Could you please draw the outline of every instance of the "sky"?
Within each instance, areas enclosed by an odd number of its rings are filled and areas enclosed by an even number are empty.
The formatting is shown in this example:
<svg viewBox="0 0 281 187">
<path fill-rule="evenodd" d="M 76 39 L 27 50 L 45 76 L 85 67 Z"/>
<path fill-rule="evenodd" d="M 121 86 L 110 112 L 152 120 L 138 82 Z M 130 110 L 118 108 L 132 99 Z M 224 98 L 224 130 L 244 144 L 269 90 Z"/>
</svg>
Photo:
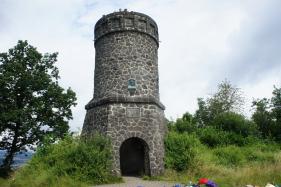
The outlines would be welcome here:
<svg viewBox="0 0 281 187">
<path fill-rule="evenodd" d="M 249 117 L 252 111 L 250 106 L 253 99 L 266 97 L 270 98 L 274 86 L 281 87 L 281 0 L 158 0 L 27 0 L 0 0 L 0 52 L 4 52 L 16 45 L 18 40 L 28 40 L 29 44 L 34 46 L 42 53 L 59 52 L 57 66 L 60 72 L 60 85 L 65 88 L 71 87 L 77 94 L 77 106 L 73 108 L 73 118 L 70 122 L 71 131 L 81 131 L 86 111 L 84 107 L 93 97 L 95 55 L 94 40 L 94 25 L 102 16 L 125 8 L 129 11 L 141 12 L 150 16 L 156 21 L 159 29 L 160 42 L 158 58 L 160 89 L 160 99 L 166 107 L 165 114 L 168 119 L 176 119 L 186 112 L 194 113 L 197 108 L 197 97 L 205 98 L 216 92 L 218 84 L 225 80 L 229 81 L 243 92 L 245 99 L 244 114 Z"/>
</svg>

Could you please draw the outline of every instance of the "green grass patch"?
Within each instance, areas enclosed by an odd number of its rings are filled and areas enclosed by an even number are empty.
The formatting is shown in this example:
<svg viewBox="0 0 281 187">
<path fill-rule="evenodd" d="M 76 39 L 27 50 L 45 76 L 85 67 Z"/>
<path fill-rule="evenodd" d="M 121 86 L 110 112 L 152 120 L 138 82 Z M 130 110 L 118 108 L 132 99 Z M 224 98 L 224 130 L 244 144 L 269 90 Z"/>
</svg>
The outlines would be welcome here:
<svg viewBox="0 0 281 187">
<path fill-rule="evenodd" d="M 121 178 L 115 176 L 111 174 L 111 146 L 109 140 L 99 135 L 95 135 L 86 139 L 75 138 L 69 136 L 57 143 L 41 146 L 31 160 L 23 167 L 14 173 L 14 174 L 9 181 L 4 181 L 6 186 L 15 187 L 50 187 L 54 186 L 67 187 L 82 187 L 97 184 L 112 183 L 121 182 Z"/>
<path fill-rule="evenodd" d="M 280 144 L 267 140 L 251 141 L 246 141 L 251 142 L 244 145 L 227 144 L 213 147 L 200 143 L 200 138 L 193 134 L 180 133 L 170 132 L 166 138 L 165 142 L 166 150 L 166 166 L 167 168 L 164 175 L 151 178 L 148 179 L 153 180 L 159 180 L 172 181 L 175 183 L 180 183 L 187 184 L 191 181 L 196 182 L 200 177 L 205 177 L 215 181 L 219 186 L 228 187 L 233 187 L 244 186 L 247 184 L 251 184 L 263 186 L 267 183 L 281 184 L 281 177 L 280 173 L 281 169 L 281 155 Z M 167 164 L 167 161 L 169 161 L 174 164 Z"/>
</svg>

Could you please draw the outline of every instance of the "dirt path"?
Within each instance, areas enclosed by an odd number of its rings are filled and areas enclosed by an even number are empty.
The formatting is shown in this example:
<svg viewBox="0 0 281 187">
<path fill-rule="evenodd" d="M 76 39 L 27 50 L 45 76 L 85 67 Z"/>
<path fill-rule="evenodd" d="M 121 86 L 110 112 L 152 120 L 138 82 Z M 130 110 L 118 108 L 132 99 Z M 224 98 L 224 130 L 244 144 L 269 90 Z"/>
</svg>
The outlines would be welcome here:
<svg viewBox="0 0 281 187">
<path fill-rule="evenodd" d="M 117 184 L 101 185 L 95 186 L 98 187 L 172 187 L 173 185 L 173 183 L 166 182 L 162 181 L 147 181 L 140 178 L 134 177 L 123 177 L 123 179 L 125 183 Z"/>
</svg>

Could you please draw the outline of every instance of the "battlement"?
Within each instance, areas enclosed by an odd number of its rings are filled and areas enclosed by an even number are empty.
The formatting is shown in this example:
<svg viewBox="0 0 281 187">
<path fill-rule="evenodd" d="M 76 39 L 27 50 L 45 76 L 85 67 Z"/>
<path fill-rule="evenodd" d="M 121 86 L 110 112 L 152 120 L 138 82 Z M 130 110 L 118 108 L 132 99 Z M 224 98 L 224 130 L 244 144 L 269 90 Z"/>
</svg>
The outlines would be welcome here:
<svg viewBox="0 0 281 187">
<path fill-rule="evenodd" d="M 96 23 L 94 32 L 95 34 L 95 42 L 100 38 L 105 35 L 113 32 L 130 31 L 134 31 L 144 33 L 150 36 L 157 41 L 157 45 L 159 41 L 158 30 L 158 28 L 156 23 L 153 19 L 146 15 L 141 13 L 130 11 L 130 12 L 125 9 L 124 11 L 115 12 L 107 15 L 105 15 Z"/>
</svg>

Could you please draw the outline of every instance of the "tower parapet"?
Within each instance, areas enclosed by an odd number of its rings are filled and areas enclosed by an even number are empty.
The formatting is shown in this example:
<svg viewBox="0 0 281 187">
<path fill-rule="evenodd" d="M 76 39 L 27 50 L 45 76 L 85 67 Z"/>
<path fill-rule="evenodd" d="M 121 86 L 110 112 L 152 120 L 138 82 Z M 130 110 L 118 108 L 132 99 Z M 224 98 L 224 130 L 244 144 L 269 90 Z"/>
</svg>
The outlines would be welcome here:
<svg viewBox="0 0 281 187">
<path fill-rule="evenodd" d="M 96 41 L 100 38 L 110 33 L 116 32 L 129 31 L 134 31 L 144 33 L 150 36 L 154 39 L 155 39 L 158 45 L 158 41 L 159 43 L 158 28 L 156 22 L 150 17 L 144 14 L 136 12 L 128 11 L 126 9 L 123 11 L 115 12 L 102 17 L 103 18 L 99 19 L 95 26 L 95 41 Z"/>
</svg>

